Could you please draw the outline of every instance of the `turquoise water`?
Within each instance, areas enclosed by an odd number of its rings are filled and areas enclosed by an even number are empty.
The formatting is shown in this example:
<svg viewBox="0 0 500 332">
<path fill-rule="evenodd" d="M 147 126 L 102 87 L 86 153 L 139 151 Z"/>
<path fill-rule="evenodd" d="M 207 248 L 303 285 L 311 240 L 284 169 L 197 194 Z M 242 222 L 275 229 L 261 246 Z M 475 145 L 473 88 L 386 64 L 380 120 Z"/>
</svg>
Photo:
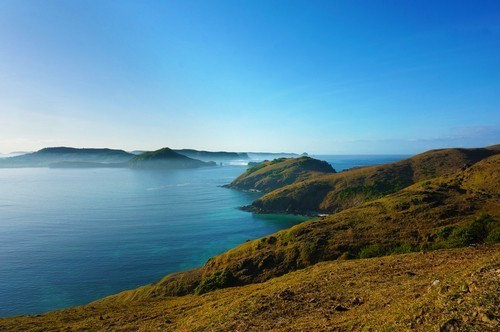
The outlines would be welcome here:
<svg viewBox="0 0 500 332">
<path fill-rule="evenodd" d="M 0 175 L 0 316 L 36 313 L 86 303 L 101 297 L 155 281 L 169 273 L 202 265 L 207 259 L 249 239 L 257 238 L 291 226 L 305 219 L 291 216 L 261 216 L 239 211 L 237 207 L 250 203 L 257 195 L 217 187 L 229 182 L 245 170 L 237 166 L 163 172 L 159 171 L 135 171 L 124 169 L 1 169 Z"/>
<path fill-rule="evenodd" d="M 305 218 L 294 216 L 256 215 L 241 211 L 237 207 L 248 204 L 259 195 L 218 187 L 230 182 L 245 170 L 245 166 L 225 166 L 192 170 L 166 171 L 144 171 L 124 169 L 0 169 L 0 317 L 23 314 L 32 314 L 87 303 L 107 295 L 156 281 L 169 273 L 202 265 L 209 258 L 250 239 L 261 237 L 301 222 Z M 378 163 L 380 159 L 372 158 L 371 163 Z"/>
</svg>

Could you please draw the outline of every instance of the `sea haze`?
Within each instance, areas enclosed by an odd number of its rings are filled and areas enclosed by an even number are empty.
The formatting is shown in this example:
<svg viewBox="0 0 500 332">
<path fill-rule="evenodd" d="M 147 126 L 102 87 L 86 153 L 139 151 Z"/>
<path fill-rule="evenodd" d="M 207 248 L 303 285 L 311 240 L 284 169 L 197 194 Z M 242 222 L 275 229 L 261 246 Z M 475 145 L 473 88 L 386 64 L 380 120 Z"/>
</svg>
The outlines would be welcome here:
<svg viewBox="0 0 500 332">
<path fill-rule="evenodd" d="M 23 314 L 32 314 L 87 303 L 107 295 L 156 281 L 169 273 L 201 265 L 209 258 L 239 244 L 289 227 L 306 219 L 298 216 L 256 215 L 241 211 L 237 207 L 248 204 L 260 195 L 255 193 L 246 193 L 218 187 L 230 182 L 245 170 L 245 166 L 228 165 L 221 167 L 211 167 L 187 170 L 149 171 L 122 169 L 54 169 L 44 168 L 0 169 L 0 317 Z M 338 156 L 321 156 L 339 170 L 351 165 L 358 166 L 398 160 L 403 156 L 361 156 L 357 163 L 355 155 L 344 161 Z"/>
</svg>

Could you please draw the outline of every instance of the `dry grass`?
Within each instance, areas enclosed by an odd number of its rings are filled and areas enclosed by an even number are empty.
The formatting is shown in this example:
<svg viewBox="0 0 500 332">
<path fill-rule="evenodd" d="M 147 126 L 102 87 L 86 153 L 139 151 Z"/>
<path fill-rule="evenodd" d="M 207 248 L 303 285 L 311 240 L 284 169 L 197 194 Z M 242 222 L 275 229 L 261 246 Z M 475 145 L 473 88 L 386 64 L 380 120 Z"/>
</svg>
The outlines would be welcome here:
<svg viewBox="0 0 500 332">
<path fill-rule="evenodd" d="M 436 331 L 446 325 L 469 331 L 498 331 L 500 280 L 500 246 L 493 245 L 422 253 L 417 253 L 359 260 L 327 262 L 282 276 L 263 283 L 221 290 L 200 296 L 190 295 L 182 297 L 143 301 L 123 301 L 112 297 L 84 306 L 53 312 L 39 316 L 23 316 L 0 320 L 0 331 L 105 330 L 126 331 Z"/>
<path fill-rule="evenodd" d="M 309 157 L 301 157 L 299 158 L 280 158 L 269 161 L 266 161 L 250 167 L 230 184 L 226 186 L 229 188 L 244 190 L 252 190 L 264 192 L 269 192 L 278 188 L 298 182 L 318 177 L 327 174 L 336 172 L 331 165 L 324 161 L 317 160 Z"/>
<path fill-rule="evenodd" d="M 252 204 L 253 210 L 259 212 L 271 212 L 304 213 L 317 211 L 322 212 L 336 212 L 359 205 L 365 202 L 393 193 L 418 182 L 457 172 L 466 165 L 472 165 L 499 152 L 498 145 L 486 148 L 472 149 L 450 149 L 432 150 L 398 162 L 381 165 L 358 168 L 334 174 L 330 174 L 299 181 L 287 186 L 281 187 L 267 194 Z"/>
</svg>

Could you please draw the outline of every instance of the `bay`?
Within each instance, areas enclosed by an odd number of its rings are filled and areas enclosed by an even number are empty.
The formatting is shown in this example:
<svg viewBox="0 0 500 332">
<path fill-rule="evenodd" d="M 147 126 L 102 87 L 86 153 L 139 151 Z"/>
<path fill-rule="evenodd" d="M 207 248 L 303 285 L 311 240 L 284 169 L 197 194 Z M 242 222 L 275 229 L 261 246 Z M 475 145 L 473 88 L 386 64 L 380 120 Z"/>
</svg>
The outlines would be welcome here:
<svg viewBox="0 0 500 332">
<path fill-rule="evenodd" d="M 274 215 L 256 215 L 242 211 L 237 208 L 250 203 L 260 194 L 242 192 L 219 187 L 230 182 L 246 169 L 241 164 L 190 170 L 144 171 L 125 169 L 52 169 L 46 168 L 0 169 L 0 317 L 24 314 L 34 314 L 87 303 L 105 296 L 153 282 L 170 273 L 202 265 L 210 258 L 248 240 L 258 238 L 292 226 L 307 219 L 300 216 Z M 401 159 L 403 156 L 348 156 L 319 156 L 336 167 L 362 166 Z"/>
</svg>

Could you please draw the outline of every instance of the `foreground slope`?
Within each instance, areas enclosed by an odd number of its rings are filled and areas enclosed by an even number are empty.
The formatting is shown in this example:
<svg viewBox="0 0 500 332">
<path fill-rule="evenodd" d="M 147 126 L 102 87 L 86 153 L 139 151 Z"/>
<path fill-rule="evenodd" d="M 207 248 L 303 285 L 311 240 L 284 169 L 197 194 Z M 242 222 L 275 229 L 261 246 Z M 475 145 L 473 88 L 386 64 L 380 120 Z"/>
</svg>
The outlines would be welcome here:
<svg viewBox="0 0 500 332">
<path fill-rule="evenodd" d="M 281 187 L 265 195 L 253 203 L 247 209 L 255 212 L 268 213 L 299 213 L 322 212 L 330 213 L 340 211 L 383 196 L 396 192 L 417 182 L 453 173 L 459 170 L 470 166 L 493 155 L 500 153 L 500 144 L 486 148 L 466 149 L 446 149 L 432 150 L 394 163 L 358 168 L 338 173 L 295 182 L 289 186 Z"/>
<path fill-rule="evenodd" d="M 499 322 L 500 266 L 500 246 L 491 245 L 430 252 L 388 256 L 380 258 L 320 263 L 312 267 L 258 284 L 222 290 L 200 296 L 190 295 L 184 297 L 133 301 L 124 296 L 107 298 L 87 305 L 34 316 L 19 316 L 0 320 L 0 331 L 58 331 L 65 330 L 80 331 L 97 330 L 130 331 L 365 331 L 497 331 Z"/>
<path fill-rule="evenodd" d="M 268 192 L 287 185 L 331 173 L 335 173 L 335 170 L 327 162 L 321 161 L 308 157 L 302 157 L 298 158 L 280 158 L 269 161 L 265 161 L 249 167 L 245 172 L 225 187 L 235 189 Z"/>
</svg>

